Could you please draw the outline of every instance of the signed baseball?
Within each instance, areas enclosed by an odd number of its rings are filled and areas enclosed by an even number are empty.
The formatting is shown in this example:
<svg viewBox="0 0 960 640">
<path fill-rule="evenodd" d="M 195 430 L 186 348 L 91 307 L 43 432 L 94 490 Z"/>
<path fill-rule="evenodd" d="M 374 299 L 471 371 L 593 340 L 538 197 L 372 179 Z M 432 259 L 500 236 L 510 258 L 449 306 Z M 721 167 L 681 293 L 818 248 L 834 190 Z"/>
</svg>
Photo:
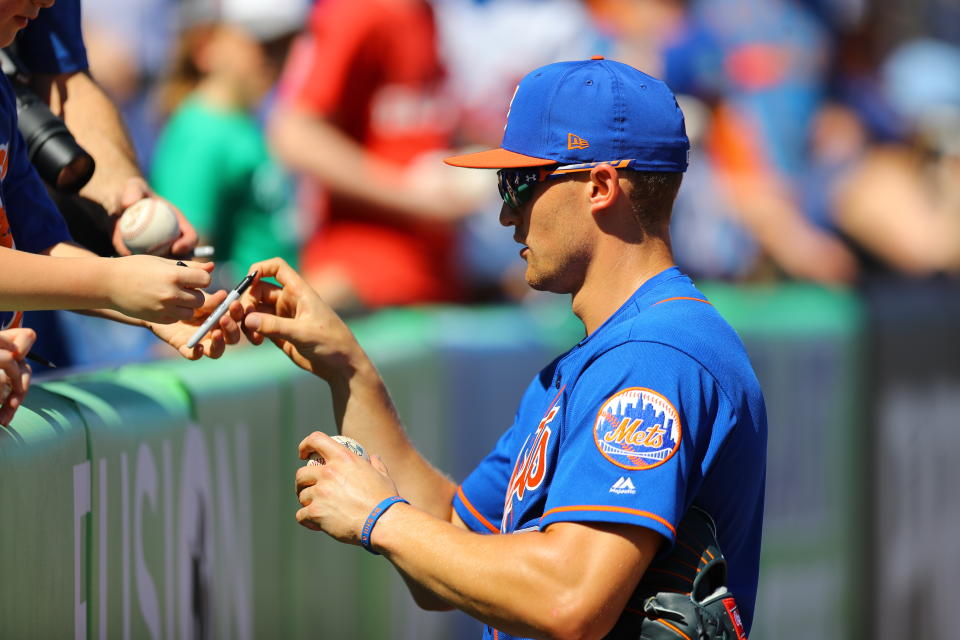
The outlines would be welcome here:
<svg viewBox="0 0 960 640">
<path fill-rule="evenodd" d="M 141 254 L 165 255 L 173 241 L 179 236 L 180 229 L 177 217 L 173 209 L 163 200 L 151 197 L 139 200 L 125 210 L 119 221 L 122 240 L 131 252 Z"/>
<path fill-rule="evenodd" d="M 354 439 L 340 435 L 331 436 L 332 438 L 349 450 L 358 456 L 368 459 L 368 455 L 362 445 Z M 311 453 L 308 459 L 307 465 L 321 465 L 326 464 L 324 460 L 318 453 Z"/>
</svg>

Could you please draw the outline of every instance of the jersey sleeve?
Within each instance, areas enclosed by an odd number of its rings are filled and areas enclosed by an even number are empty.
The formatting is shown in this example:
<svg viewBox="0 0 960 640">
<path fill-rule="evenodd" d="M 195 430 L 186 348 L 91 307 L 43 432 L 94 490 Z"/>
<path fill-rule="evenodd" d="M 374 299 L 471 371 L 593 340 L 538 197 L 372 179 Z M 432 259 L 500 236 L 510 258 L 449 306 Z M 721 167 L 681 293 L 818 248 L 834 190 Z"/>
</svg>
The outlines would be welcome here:
<svg viewBox="0 0 960 640">
<path fill-rule="evenodd" d="M 628 342 L 603 353 L 588 365 L 569 392 L 561 445 L 552 486 L 540 522 L 541 530 L 556 522 L 613 522 L 639 525 L 654 530 L 672 543 L 679 524 L 702 477 L 700 463 L 708 449 L 719 400 L 717 388 L 711 376 L 693 358 L 667 345 L 645 342 Z"/>
<path fill-rule="evenodd" d="M 16 51 L 32 74 L 56 74 L 87 70 L 89 66 L 82 34 L 80 0 L 58 0 L 54 6 L 40 10 L 37 18 L 18 34 L 16 41 Z"/>
<path fill-rule="evenodd" d="M 494 448 L 466 479 L 461 485 L 455 495 L 453 505 L 458 515 L 471 530 L 482 533 L 499 533 L 503 513 L 505 496 L 517 450 L 515 428 L 511 428 L 502 435 Z"/>
</svg>

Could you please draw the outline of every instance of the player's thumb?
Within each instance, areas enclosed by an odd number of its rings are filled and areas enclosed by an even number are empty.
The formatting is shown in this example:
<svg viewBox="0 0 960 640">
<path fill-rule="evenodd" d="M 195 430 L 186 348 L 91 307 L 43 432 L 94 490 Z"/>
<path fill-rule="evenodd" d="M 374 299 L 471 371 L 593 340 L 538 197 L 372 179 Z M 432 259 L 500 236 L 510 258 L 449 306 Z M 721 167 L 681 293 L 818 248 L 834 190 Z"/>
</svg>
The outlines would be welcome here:
<svg viewBox="0 0 960 640">
<path fill-rule="evenodd" d="M 245 328 L 251 331 L 254 331 L 268 338 L 281 339 L 297 344 L 299 341 L 299 336 L 297 330 L 297 322 L 293 319 L 280 317 L 272 314 L 260 312 L 254 312 L 246 316 L 243 321 Z"/>
<path fill-rule="evenodd" d="M 370 463 L 379 473 L 385 476 L 389 476 L 386 466 L 380 457 L 380 456 L 374 454 L 369 456 Z"/>
</svg>

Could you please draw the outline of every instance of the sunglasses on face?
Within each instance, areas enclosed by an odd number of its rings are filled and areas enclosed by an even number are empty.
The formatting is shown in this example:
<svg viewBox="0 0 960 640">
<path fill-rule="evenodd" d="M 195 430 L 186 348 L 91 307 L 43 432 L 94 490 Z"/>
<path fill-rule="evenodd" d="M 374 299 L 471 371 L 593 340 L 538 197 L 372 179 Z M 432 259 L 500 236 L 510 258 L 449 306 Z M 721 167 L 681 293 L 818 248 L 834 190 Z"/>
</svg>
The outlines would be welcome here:
<svg viewBox="0 0 960 640">
<path fill-rule="evenodd" d="M 499 169 L 497 173 L 499 193 L 503 200 L 510 208 L 518 209 L 530 201 L 534 185 L 545 180 L 565 176 L 572 173 L 588 171 L 601 164 L 606 164 L 616 169 L 628 169 L 633 161 L 632 159 L 565 165 L 552 165 L 544 167 L 514 168 Z"/>
</svg>

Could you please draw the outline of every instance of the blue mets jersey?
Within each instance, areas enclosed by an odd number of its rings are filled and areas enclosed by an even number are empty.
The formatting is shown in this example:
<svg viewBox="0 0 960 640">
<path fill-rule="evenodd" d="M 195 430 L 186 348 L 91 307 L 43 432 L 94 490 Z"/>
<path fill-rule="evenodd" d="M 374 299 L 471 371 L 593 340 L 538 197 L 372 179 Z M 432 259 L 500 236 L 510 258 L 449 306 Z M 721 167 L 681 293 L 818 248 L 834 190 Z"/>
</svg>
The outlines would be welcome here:
<svg viewBox="0 0 960 640">
<path fill-rule="evenodd" d="M 660 555 L 671 551 L 680 522 L 693 504 L 707 511 L 716 522 L 720 547 L 729 562 L 728 586 L 737 599 L 747 630 L 752 620 L 757 586 L 765 476 L 766 420 L 762 392 L 739 337 L 685 275 L 673 267 L 650 279 L 604 324 L 540 372 L 526 390 L 511 428 L 501 437 L 496 446 L 459 488 L 453 504 L 458 514 L 473 531 L 502 534 L 543 529 L 556 522 L 603 522 L 636 524 L 658 532 L 667 540 Z M 487 626 L 483 638 L 506 640 L 512 637 Z"/>
</svg>

